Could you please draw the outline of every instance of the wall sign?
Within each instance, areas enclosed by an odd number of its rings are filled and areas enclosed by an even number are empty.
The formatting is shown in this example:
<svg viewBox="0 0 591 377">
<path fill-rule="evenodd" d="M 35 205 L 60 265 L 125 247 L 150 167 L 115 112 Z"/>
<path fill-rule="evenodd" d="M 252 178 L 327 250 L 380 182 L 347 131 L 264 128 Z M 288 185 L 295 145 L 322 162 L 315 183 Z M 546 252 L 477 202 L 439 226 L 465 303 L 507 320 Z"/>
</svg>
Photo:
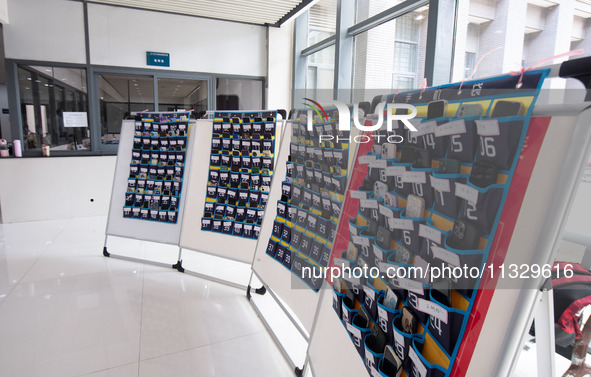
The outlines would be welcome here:
<svg viewBox="0 0 591 377">
<path fill-rule="evenodd" d="M 151 66 L 170 67 L 170 53 L 154 52 L 147 51 L 146 53 L 147 65 Z"/>
</svg>

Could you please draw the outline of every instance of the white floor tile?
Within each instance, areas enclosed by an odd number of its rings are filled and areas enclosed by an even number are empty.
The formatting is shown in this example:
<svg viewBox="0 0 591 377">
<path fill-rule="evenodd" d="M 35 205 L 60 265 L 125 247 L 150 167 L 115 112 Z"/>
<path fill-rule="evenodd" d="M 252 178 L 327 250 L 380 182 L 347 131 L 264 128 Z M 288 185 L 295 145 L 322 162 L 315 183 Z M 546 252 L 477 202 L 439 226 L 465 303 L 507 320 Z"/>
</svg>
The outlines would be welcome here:
<svg viewBox="0 0 591 377">
<path fill-rule="evenodd" d="M 146 275 L 144 285 L 142 327 L 141 360 L 181 351 L 258 332 L 265 330 L 256 316 L 242 291 L 171 270 Z"/>
<path fill-rule="evenodd" d="M 56 221 L 21 223 L 13 224 L 0 224 L 0 304 L 22 278 L 44 252 L 48 249 L 58 236 L 64 229 L 71 220 L 54 220 Z"/>
<path fill-rule="evenodd" d="M 201 253 L 186 249 L 183 249 L 182 255 L 183 265 L 186 270 L 202 274 L 208 276 L 213 276 L 219 279 L 232 282 L 240 285 L 247 286 L 249 282 L 251 274 L 250 264 L 230 260 L 206 254 Z"/>
<path fill-rule="evenodd" d="M 47 376 L 59 376 L 78 375 L 115 366 L 136 362 L 139 352 L 142 281 L 137 276 L 123 272 L 93 274 L 24 283 L 19 284 L 0 307 L 0 322 L 11 326 L 0 326 L 0 371 L 0 375 Z"/>
<path fill-rule="evenodd" d="M 232 375 L 289 376 L 293 374 L 248 301 L 244 291 L 176 271 L 170 268 L 102 256 L 106 217 L 0 225 L 0 376 L 52 377 L 77 376 L 108 377 L 155 376 L 227 376 Z M 110 253 L 141 259 L 154 260 L 172 265 L 177 261 L 178 249 L 173 246 L 109 236 L 108 245 Z M 226 264 L 208 261 L 202 265 L 214 275 L 224 273 L 244 278 L 248 275 Z"/>
<path fill-rule="evenodd" d="M 137 377 L 138 375 L 139 363 L 134 363 L 118 367 L 116 367 L 84 375 L 79 377 Z"/>
<path fill-rule="evenodd" d="M 225 377 L 248 376 L 266 377 L 293 376 L 292 372 L 268 334 L 264 333 L 258 333 L 177 353 L 163 357 L 145 360 L 140 363 L 140 377 L 154 377 L 167 376 L 186 377 L 197 376 L 202 377 L 206 376 Z"/>
</svg>

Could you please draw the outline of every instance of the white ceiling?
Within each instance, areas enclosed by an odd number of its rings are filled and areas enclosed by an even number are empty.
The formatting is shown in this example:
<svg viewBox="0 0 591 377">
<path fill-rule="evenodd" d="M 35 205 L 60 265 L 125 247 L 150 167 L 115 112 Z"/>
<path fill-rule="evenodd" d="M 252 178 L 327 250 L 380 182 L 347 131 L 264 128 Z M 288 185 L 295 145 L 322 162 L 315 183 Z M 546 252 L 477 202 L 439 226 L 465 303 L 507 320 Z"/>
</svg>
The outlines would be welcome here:
<svg viewBox="0 0 591 377">
<path fill-rule="evenodd" d="M 317 1 L 309 0 L 90 0 L 89 2 L 121 6 L 142 9 L 218 19 L 254 24 L 265 25 L 274 25 L 278 26 L 286 20 L 294 15 L 302 8 Z"/>
</svg>

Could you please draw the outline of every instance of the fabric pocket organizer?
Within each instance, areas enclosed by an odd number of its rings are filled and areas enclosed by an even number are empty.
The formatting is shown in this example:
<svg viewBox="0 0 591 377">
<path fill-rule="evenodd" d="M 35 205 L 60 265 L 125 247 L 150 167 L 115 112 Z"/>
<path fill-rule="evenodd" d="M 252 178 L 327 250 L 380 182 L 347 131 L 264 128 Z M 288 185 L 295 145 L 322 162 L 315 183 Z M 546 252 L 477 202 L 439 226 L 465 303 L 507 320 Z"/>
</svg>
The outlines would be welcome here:
<svg viewBox="0 0 591 377">
<path fill-rule="evenodd" d="M 201 230 L 205 231 L 209 231 L 212 230 L 212 219 L 210 218 L 202 218 L 201 221 Z"/>
<path fill-rule="evenodd" d="M 450 247 L 447 243 L 450 233 L 445 239 L 445 249 L 433 248 L 433 259 L 431 262 L 431 268 L 438 268 L 443 271 L 443 269 L 452 269 L 452 285 L 455 290 L 466 296 L 471 296 L 481 275 L 484 262 L 487 260 L 487 252 L 484 250 L 461 250 Z M 457 278 L 453 276 L 453 269 L 458 268 Z M 463 272 L 467 270 L 467 274 Z M 459 272 L 461 268 L 462 273 Z"/>
<path fill-rule="evenodd" d="M 387 307 L 383 305 L 384 297 L 386 296 L 382 295 L 378 297 L 377 304 L 377 312 L 378 314 L 377 325 L 379 325 L 386 335 L 389 344 L 394 344 L 394 335 L 393 322 L 395 317 L 400 314 L 400 310 Z"/>
<path fill-rule="evenodd" d="M 521 116 L 511 116 L 507 117 L 475 120 L 478 139 L 475 161 L 487 162 L 492 164 L 500 170 L 510 170 L 513 166 L 524 127 L 525 117 Z"/>
<path fill-rule="evenodd" d="M 333 285 L 332 294 L 332 304 L 333 308 L 337 314 L 339 319 L 343 322 L 343 299 L 345 298 L 345 294 L 340 292 L 336 291 Z"/>
<path fill-rule="evenodd" d="M 348 176 L 346 174 L 344 175 L 333 175 L 331 178 L 332 186 L 333 190 L 330 190 L 339 194 L 344 195 L 345 193 Z"/>
<path fill-rule="evenodd" d="M 340 149 L 332 149 L 333 160 L 333 164 L 331 165 L 338 166 L 342 169 L 347 169 L 348 164 L 349 150 L 348 148 L 344 148 Z"/>
<path fill-rule="evenodd" d="M 348 295 L 346 291 L 342 300 L 342 320 L 344 324 L 352 324 L 353 317 L 357 314 L 358 310 L 356 306 L 356 302 L 354 298 L 355 296 Z M 353 287 L 347 289 L 350 289 L 353 291 Z"/>
<path fill-rule="evenodd" d="M 460 217 L 464 217 L 476 222 L 480 227 L 482 234 L 490 234 L 495 223 L 498 212 L 502 208 L 501 203 L 506 185 L 498 184 L 491 185 L 485 188 L 476 187 L 469 182 L 465 184 L 455 182 L 455 195 L 460 198 Z"/>
<path fill-rule="evenodd" d="M 434 194 L 434 204 L 433 209 L 440 214 L 452 219 L 457 218 L 460 208 L 461 198 L 457 197 L 455 191 L 456 187 L 456 183 L 466 184 L 468 176 L 463 174 L 447 174 L 431 173 L 430 181 Z"/>
<path fill-rule="evenodd" d="M 404 287 L 400 287 L 399 284 L 398 279 L 400 275 L 408 277 L 410 268 L 414 266 L 409 263 L 405 264 L 396 262 L 396 253 L 394 251 L 388 255 L 388 258 L 386 262 L 380 263 L 379 268 L 384 280 L 396 295 L 399 299 L 399 301 L 406 301 L 407 297 L 409 291 Z M 388 271 L 389 268 L 392 271 Z"/>
<path fill-rule="evenodd" d="M 429 300 L 429 295 L 431 284 L 421 283 L 417 281 L 413 281 L 413 285 L 416 285 L 415 289 L 407 291 L 406 304 L 407 307 L 411 308 L 419 321 L 419 322 L 425 326 L 428 325 L 429 315 L 422 311 L 422 305 L 425 305 L 425 302 Z"/>
<path fill-rule="evenodd" d="M 270 238 L 266 249 L 266 254 L 273 258 L 275 257 L 278 247 L 279 242 L 275 240 L 272 238 Z"/>
<path fill-rule="evenodd" d="M 364 260 L 365 262 L 369 262 L 370 259 L 373 258 L 373 245 L 375 244 L 376 236 L 367 236 L 362 233 L 368 228 L 363 230 L 359 236 L 351 236 L 351 240 L 357 247 L 359 251 L 359 258 Z"/>
<path fill-rule="evenodd" d="M 479 116 L 475 117 L 469 117 L 456 119 L 446 123 L 439 124 L 435 129 L 434 136 L 441 137 L 448 137 L 449 139 L 446 150 L 447 150 L 446 157 L 468 163 L 471 163 L 474 159 L 476 153 L 478 136 L 475 122 L 482 118 Z"/>
<path fill-rule="evenodd" d="M 378 344 L 375 337 L 370 333 L 365 335 L 363 343 L 364 347 L 364 361 L 366 368 L 371 376 L 374 376 L 378 375 L 378 366 L 382 357 L 384 353 L 384 349 L 381 344 Z M 375 323 L 374 326 L 378 326 Z"/>
<path fill-rule="evenodd" d="M 399 244 L 404 246 L 415 255 L 420 253 L 421 250 L 422 240 L 419 234 L 419 228 L 421 224 L 426 224 L 428 220 L 427 218 L 414 218 L 405 216 L 406 210 L 402 211 L 399 219 L 389 219 L 389 227 L 392 229 L 399 229 L 400 233 Z"/>
<path fill-rule="evenodd" d="M 420 253 L 418 254 L 426 261 L 430 263 L 433 259 L 434 248 L 443 248 L 444 241 L 448 233 L 436 227 L 429 221 L 424 224 L 419 224 L 419 236 L 422 240 Z"/>
<path fill-rule="evenodd" d="M 372 324 L 367 325 L 367 327 L 361 324 L 365 321 L 357 312 L 353 317 L 353 318 L 351 323 L 345 323 L 345 326 L 347 329 L 355 347 L 361 358 L 365 360 L 365 348 L 364 339 L 366 335 L 370 334 Z"/>
<path fill-rule="evenodd" d="M 456 345 L 459 344 L 464 322 L 466 320 L 469 304 L 468 300 L 456 291 L 451 291 L 451 307 L 443 304 L 442 301 L 447 301 L 447 297 L 443 294 L 436 290 L 431 290 L 430 295 L 430 302 L 425 310 L 430 314 L 428 329 L 429 333 L 440 347 L 445 351 L 448 356 L 453 355 Z"/>
<path fill-rule="evenodd" d="M 436 377 L 446 377 L 449 371 L 450 359 L 438 346 L 430 334 L 427 332 L 423 339 L 413 339 L 412 345 L 409 349 L 409 353 L 410 365 L 409 369 L 412 376 Z"/>
<path fill-rule="evenodd" d="M 290 203 L 279 200 L 277 202 L 276 212 L 277 216 L 284 218 L 284 219 L 287 218 L 288 208 L 292 207 L 291 206 Z"/>
<path fill-rule="evenodd" d="M 422 139 L 423 148 L 431 151 L 432 158 L 440 158 L 445 156 L 449 142 L 448 136 L 440 132 L 435 134 L 435 130 L 440 126 L 449 122 L 448 116 L 439 118 L 424 120 L 416 126 L 418 131 L 415 135 Z"/>
<path fill-rule="evenodd" d="M 363 304 L 367 311 L 370 316 L 371 320 L 376 323 L 378 319 L 378 308 L 377 304 L 378 300 L 384 293 L 384 291 L 377 290 L 373 285 L 368 279 L 367 283 L 361 287 L 364 289 L 364 299 Z"/>
<path fill-rule="evenodd" d="M 393 191 L 401 197 L 405 198 L 412 193 L 412 184 L 408 182 L 403 182 L 403 176 L 406 172 L 410 172 L 412 163 L 399 163 L 395 165 L 395 168 L 391 168 L 387 174 L 391 174 L 394 179 L 394 184 Z"/>
<path fill-rule="evenodd" d="M 384 249 L 377 244 L 377 242 L 373 242 L 371 252 L 367 262 L 370 267 L 375 267 L 381 270 L 382 265 L 390 260 L 391 255 L 396 252 L 392 249 Z"/>
<path fill-rule="evenodd" d="M 431 209 L 434 201 L 434 193 L 431 185 L 431 181 L 430 177 L 435 169 L 423 169 L 411 168 L 410 171 L 404 172 L 401 177 L 403 184 L 410 184 L 410 189 L 409 193 L 423 198 L 425 201 L 425 209 Z"/>
<path fill-rule="evenodd" d="M 373 221 L 378 222 L 380 218 L 379 215 L 379 205 L 383 203 L 383 199 L 378 200 L 376 199 L 371 198 L 367 199 L 361 199 L 359 202 L 359 213 L 367 219 Z"/>
<path fill-rule="evenodd" d="M 411 349 L 413 340 L 414 338 L 422 336 L 425 330 L 423 326 L 421 325 L 418 326 L 417 333 L 413 334 L 408 333 L 403 331 L 402 322 L 402 314 L 397 314 L 392 322 L 393 334 L 394 341 L 393 341 L 392 345 L 396 353 L 403 363 L 403 370 L 410 370 L 411 362 L 409 357 L 409 350 Z"/>
</svg>

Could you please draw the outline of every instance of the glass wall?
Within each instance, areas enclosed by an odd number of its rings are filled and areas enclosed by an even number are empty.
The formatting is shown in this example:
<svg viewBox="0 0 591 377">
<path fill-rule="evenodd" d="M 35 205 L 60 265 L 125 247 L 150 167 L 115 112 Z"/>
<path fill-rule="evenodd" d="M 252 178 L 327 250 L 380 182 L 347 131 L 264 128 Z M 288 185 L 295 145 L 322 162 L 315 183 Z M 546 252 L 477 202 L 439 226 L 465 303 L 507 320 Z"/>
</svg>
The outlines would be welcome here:
<svg viewBox="0 0 591 377">
<path fill-rule="evenodd" d="M 158 78 L 158 111 L 169 111 L 192 110 L 198 113 L 203 112 L 207 110 L 208 91 L 207 80 L 201 80 L 179 79 L 165 78 Z"/>
<path fill-rule="evenodd" d="M 536 1 L 516 0 L 501 2 L 481 0 L 458 0 L 458 5 L 454 59 L 453 81 L 458 81 L 469 76 L 475 65 L 481 57 L 490 52 L 477 67 L 473 77 L 478 78 L 492 76 L 530 66 L 544 59 L 576 49 L 585 49 L 584 55 L 591 55 L 591 5 L 586 0 L 576 0 L 563 3 L 555 1 Z M 512 20 L 524 20 L 521 22 L 512 22 Z M 497 47 L 503 47 L 492 52 Z M 553 62 L 558 63 L 560 59 Z"/>
<path fill-rule="evenodd" d="M 121 123 L 123 119 L 130 118 L 138 112 L 149 110 L 154 112 L 154 82 L 153 77 L 147 76 L 132 76 L 109 74 L 99 74 L 98 79 L 100 111 L 101 135 L 101 143 L 106 144 L 117 143 L 121 127 Z"/>
<path fill-rule="evenodd" d="M 356 19 L 356 23 L 361 22 L 386 10 L 400 3 L 402 1 L 382 0 L 357 0 Z"/>
<path fill-rule="evenodd" d="M 17 78 L 19 115 L 11 119 L 13 135 L 19 135 L 22 129 L 24 154 L 33 156 L 40 155 L 43 145 L 51 146 L 52 156 L 71 155 L 77 151 L 89 153 L 115 153 L 119 142 L 122 120 L 133 117 L 136 113 L 144 111 L 167 111 L 192 110 L 192 118 L 202 118 L 207 110 L 213 110 L 214 99 L 209 95 L 212 91 L 217 94 L 218 109 L 231 110 L 255 110 L 264 108 L 264 79 L 257 77 L 227 78 L 206 74 L 138 69 L 94 68 L 94 73 L 88 77 L 85 66 L 56 67 L 49 64 L 29 65 L 24 62 L 10 61 Z M 88 85 L 94 91 L 90 97 L 98 99 L 96 104 L 89 104 Z M 70 122 L 82 112 L 83 122 Z"/>
<path fill-rule="evenodd" d="M 18 75 L 24 146 L 27 150 L 40 150 L 43 145 L 49 145 L 52 150 L 90 150 L 90 134 L 88 126 L 88 102 L 86 82 L 86 73 L 84 69 L 21 65 L 18 69 Z M 71 124 L 67 120 L 71 112 L 80 112 L 85 114 L 86 121 L 79 124 Z"/>
<path fill-rule="evenodd" d="M 321 102 L 332 100 L 333 94 L 334 80 L 335 46 L 333 45 L 308 56 L 307 61 L 306 94 L 306 98 L 314 98 Z"/>
<path fill-rule="evenodd" d="M 353 83 L 354 95 L 353 101 L 370 101 L 376 95 L 388 94 L 398 90 L 414 89 L 421 85 L 425 76 L 426 47 L 428 18 L 428 7 L 422 7 L 411 12 L 396 18 L 355 36 Z M 367 7 L 382 3 L 369 1 L 358 1 L 357 18 L 363 18 L 368 12 L 372 13 Z M 389 2 L 392 7 L 396 3 Z"/>
<path fill-rule="evenodd" d="M 335 34 L 336 26 L 336 22 L 337 0 L 322 0 L 310 8 L 308 22 L 308 41 L 307 45 L 310 46 L 325 39 Z"/>
<path fill-rule="evenodd" d="M 218 78 L 216 81 L 216 110 L 248 110 L 263 109 L 263 82 L 259 80 L 239 79 Z"/>
</svg>

